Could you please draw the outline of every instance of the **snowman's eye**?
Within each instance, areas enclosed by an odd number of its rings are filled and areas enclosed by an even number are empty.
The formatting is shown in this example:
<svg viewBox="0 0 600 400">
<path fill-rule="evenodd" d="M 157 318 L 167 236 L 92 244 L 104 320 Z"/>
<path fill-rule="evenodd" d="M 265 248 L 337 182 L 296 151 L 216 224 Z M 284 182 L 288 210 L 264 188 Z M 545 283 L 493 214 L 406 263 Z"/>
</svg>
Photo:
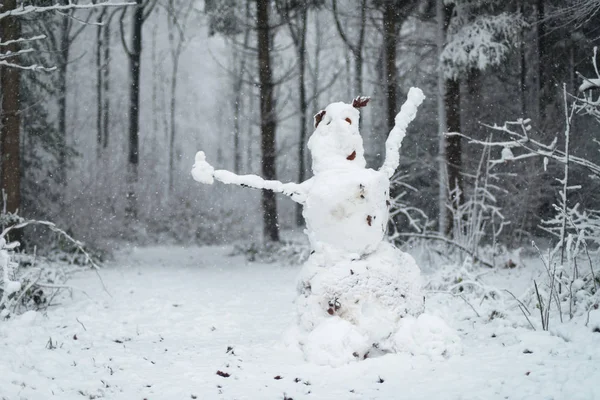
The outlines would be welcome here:
<svg viewBox="0 0 600 400">
<path fill-rule="evenodd" d="M 349 123 L 351 126 L 352 122 L 350 118 L 349 118 L 345 118 L 345 121 Z"/>
</svg>

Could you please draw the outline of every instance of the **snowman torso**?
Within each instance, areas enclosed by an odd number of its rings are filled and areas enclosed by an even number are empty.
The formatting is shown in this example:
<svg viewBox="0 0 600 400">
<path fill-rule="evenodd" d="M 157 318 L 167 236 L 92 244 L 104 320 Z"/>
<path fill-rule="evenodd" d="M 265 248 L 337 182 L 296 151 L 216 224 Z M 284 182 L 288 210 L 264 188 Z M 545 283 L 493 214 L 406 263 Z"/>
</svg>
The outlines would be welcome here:
<svg viewBox="0 0 600 400">
<path fill-rule="evenodd" d="M 388 217 L 389 193 L 389 181 L 383 173 L 370 169 L 333 169 L 318 173 L 311 180 L 313 181 L 308 193 L 303 213 L 306 221 L 308 235 L 313 249 L 318 250 L 328 246 L 347 253 L 362 255 L 370 253 L 375 250 L 383 238 L 385 233 Z"/>
</svg>

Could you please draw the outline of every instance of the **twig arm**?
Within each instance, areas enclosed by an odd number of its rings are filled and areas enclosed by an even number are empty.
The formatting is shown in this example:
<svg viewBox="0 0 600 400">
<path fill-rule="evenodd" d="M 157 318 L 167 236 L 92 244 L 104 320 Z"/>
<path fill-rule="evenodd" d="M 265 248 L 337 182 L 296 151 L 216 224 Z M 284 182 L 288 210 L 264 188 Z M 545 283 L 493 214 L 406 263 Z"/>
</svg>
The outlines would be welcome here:
<svg viewBox="0 0 600 400">
<path fill-rule="evenodd" d="M 424 100 L 425 96 L 419 88 L 412 87 L 409 91 L 407 98 L 400 111 L 395 118 L 395 125 L 389 134 L 386 144 L 386 158 L 380 170 L 386 174 L 390 179 L 399 165 L 399 152 L 409 124 L 413 121 L 416 116 L 417 110 Z"/>
<path fill-rule="evenodd" d="M 257 189 L 269 190 L 286 195 L 296 202 L 302 204 L 306 201 L 307 190 L 305 185 L 293 183 L 285 183 L 275 180 L 266 180 L 256 175 L 238 175 L 232 172 L 225 170 L 215 170 L 206 160 L 205 153 L 201 151 L 196 154 L 195 164 L 191 172 L 194 179 L 200 183 L 211 184 L 216 180 L 226 184 L 230 184 Z"/>
</svg>

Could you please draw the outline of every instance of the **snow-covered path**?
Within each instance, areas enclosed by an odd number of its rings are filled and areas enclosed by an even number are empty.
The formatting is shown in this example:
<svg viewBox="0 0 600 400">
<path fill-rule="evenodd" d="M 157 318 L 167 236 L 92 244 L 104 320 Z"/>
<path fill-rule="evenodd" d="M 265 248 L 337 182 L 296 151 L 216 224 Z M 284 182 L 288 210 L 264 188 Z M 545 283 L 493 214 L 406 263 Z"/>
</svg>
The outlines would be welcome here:
<svg viewBox="0 0 600 400">
<path fill-rule="evenodd" d="M 406 354 L 388 355 L 334 368 L 306 364 L 300 354 L 280 345 L 282 334 L 294 319 L 295 280 L 298 267 L 246 263 L 239 257 L 228 257 L 229 248 L 211 247 L 197 248 L 155 247 L 119 254 L 114 264 L 101 272 L 112 297 L 106 295 L 93 272 L 81 273 L 70 283 L 88 293 L 75 292 L 73 298 L 66 297 L 46 314 L 30 313 L 0 324 L 0 399 L 149 399 L 285 399 L 428 399 L 600 399 L 600 334 L 590 334 L 582 328 L 565 330 L 561 335 L 530 331 L 514 325 L 509 319 L 497 318 L 492 321 L 465 317 L 470 311 L 462 301 L 441 294 L 428 299 L 428 312 L 442 316 L 461 333 L 464 355 L 438 360 Z M 218 376 L 218 370 L 231 376 Z"/>
</svg>

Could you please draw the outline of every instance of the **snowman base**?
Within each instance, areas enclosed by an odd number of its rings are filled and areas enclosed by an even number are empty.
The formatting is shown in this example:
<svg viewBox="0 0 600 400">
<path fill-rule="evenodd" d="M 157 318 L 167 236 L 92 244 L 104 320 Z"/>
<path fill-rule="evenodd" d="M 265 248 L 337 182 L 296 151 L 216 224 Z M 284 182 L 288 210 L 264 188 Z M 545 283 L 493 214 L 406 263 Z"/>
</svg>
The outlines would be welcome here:
<svg viewBox="0 0 600 400">
<path fill-rule="evenodd" d="M 381 242 L 374 252 L 356 259 L 334 252 L 320 251 L 312 254 L 303 267 L 298 282 L 298 296 L 296 300 L 298 315 L 298 340 L 307 360 L 318 364 L 335 366 L 385 353 L 394 352 L 401 347 L 394 342 L 404 317 L 418 317 L 424 310 L 424 299 L 421 289 L 420 270 L 413 258 L 386 242 Z"/>
</svg>

